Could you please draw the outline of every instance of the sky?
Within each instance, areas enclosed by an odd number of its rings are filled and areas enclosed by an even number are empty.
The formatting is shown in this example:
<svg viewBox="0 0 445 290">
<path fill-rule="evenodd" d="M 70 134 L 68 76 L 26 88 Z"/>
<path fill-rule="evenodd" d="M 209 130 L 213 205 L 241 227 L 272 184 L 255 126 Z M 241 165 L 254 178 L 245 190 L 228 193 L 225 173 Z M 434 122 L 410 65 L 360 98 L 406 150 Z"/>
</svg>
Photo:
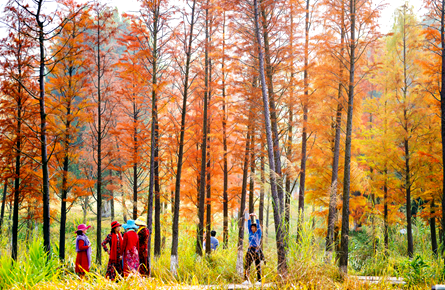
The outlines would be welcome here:
<svg viewBox="0 0 445 290">
<path fill-rule="evenodd" d="M 388 33 L 392 26 L 393 22 L 392 17 L 395 10 L 406 2 L 414 8 L 414 12 L 420 17 L 426 11 L 422 8 L 424 0 L 374 0 L 374 2 L 379 3 L 388 3 L 382 12 L 380 23 L 381 33 Z M 107 3 L 108 5 L 118 7 L 119 13 L 128 12 L 128 13 L 138 11 L 140 6 L 138 0 L 105 0 L 101 3 Z M 5 29 L 4 25 L 0 24 L 0 37 L 3 37 L 5 34 Z M 0 0 L 0 14 L 3 10 L 6 0 Z M 46 0 L 45 2 L 50 6 L 55 6 L 55 0 Z"/>
</svg>

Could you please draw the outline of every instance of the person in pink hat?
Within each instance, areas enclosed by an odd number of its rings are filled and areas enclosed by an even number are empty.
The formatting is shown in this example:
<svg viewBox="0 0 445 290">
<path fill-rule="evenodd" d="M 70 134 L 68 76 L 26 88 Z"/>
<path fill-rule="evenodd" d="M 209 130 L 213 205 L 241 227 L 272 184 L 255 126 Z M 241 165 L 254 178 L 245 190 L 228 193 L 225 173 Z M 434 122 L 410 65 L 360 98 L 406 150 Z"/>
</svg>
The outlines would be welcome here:
<svg viewBox="0 0 445 290">
<path fill-rule="evenodd" d="M 77 234 L 76 243 L 76 249 L 77 255 L 75 265 L 75 271 L 79 276 L 84 277 L 85 273 L 89 271 L 91 264 L 91 243 L 86 235 L 86 231 L 92 226 L 87 226 L 84 224 L 80 224 L 77 229 L 76 234 Z"/>
</svg>

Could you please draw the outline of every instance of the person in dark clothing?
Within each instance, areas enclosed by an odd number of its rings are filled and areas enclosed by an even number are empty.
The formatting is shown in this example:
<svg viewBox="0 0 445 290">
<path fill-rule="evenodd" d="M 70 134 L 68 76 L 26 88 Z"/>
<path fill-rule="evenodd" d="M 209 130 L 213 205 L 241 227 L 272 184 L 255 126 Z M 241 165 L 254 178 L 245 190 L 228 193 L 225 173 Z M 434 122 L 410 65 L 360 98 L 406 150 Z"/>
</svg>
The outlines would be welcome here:
<svg viewBox="0 0 445 290">
<path fill-rule="evenodd" d="M 250 217 L 254 217 L 256 219 L 256 223 L 252 223 L 251 219 L 248 220 L 249 240 L 249 246 L 245 258 L 245 263 L 244 270 L 245 282 L 242 284 L 250 284 L 249 278 L 251 263 L 255 262 L 256 269 L 257 273 L 257 280 L 256 284 L 261 285 L 261 262 L 264 258 L 261 248 L 261 242 L 262 234 L 261 227 L 259 221 L 254 213 L 250 213 Z"/>
</svg>

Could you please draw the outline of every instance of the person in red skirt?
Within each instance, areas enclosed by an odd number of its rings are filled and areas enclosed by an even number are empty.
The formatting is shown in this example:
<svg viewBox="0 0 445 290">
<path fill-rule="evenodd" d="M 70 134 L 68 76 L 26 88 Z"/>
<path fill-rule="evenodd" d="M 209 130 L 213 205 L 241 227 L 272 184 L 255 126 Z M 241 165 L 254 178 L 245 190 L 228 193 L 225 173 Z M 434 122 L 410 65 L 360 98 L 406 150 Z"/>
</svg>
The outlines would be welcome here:
<svg viewBox="0 0 445 290">
<path fill-rule="evenodd" d="M 86 231 L 92 226 L 87 226 L 84 224 L 80 224 L 76 232 L 77 236 L 76 241 L 76 251 L 77 253 L 75 265 L 75 272 L 82 278 L 85 274 L 85 273 L 89 271 L 91 264 L 91 243 L 86 235 Z"/>
<path fill-rule="evenodd" d="M 128 276 L 132 272 L 137 273 L 139 266 L 139 257 L 138 253 L 139 243 L 139 239 L 136 230 L 138 230 L 138 225 L 137 227 L 134 220 L 128 220 L 126 224 L 122 225 L 124 226 L 122 227 L 128 231 L 124 234 L 123 241 L 123 245 L 121 250 L 121 254 L 123 257 L 123 271 L 124 277 Z"/>
<path fill-rule="evenodd" d="M 145 217 L 141 216 L 135 221 L 135 224 L 140 227 L 139 228 L 137 232 L 139 240 L 139 246 L 138 250 L 139 258 L 139 273 L 143 276 L 149 276 L 150 274 L 150 270 L 148 260 L 148 243 L 150 235 L 149 231 L 147 228 L 146 221 Z"/>
<path fill-rule="evenodd" d="M 120 253 L 123 245 L 123 239 L 120 232 L 121 225 L 116 221 L 111 222 L 111 233 L 106 236 L 105 240 L 101 244 L 103 248 L 109 255 L 109 259 L 106 273 L 106 277 L 112 280 L 115 280 L 117 275 L 122 275 L 122 258 Z M 110 245 L 110 249 L 106 248 L 108 243 Z"/>
</svg>

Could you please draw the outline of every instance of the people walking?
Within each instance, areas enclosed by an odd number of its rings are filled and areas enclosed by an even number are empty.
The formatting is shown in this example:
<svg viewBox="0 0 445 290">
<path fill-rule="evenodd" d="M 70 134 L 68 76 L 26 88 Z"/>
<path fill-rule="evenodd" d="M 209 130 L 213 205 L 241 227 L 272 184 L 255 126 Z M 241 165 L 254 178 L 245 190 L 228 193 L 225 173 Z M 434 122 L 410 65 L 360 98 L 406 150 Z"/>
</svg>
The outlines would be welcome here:
<svg viewBox="0 0 445 290">
<path fill-rule="evenodd" d="M 83 277 L 86 272 L 89 272 L 91 264 L 91 244 L 86 234 L 87 230 L 92 226 L 87 226 L 84 224 L 80 224 L 77 229 L 76 234 L 77 234 L 76 243 L 76 251 L 77 253 L 75 265 L 75 271 L 79 276 Z"/>
<path fill-rule="evenodd" d="M 136 225 L 134 220 L 129 220 L 123 226 L 127 231 L 123 237 L 123 245 L 121 250 L 121 254 L 123 259 L 123 271 L 124 277 L 128 276 L 132 272 L 137 272 L 139 267 L 139 253 L 138 255 L 139 241 L 138 234 L 135 232 L 138 230 L 138 226 Z"/>
<path fill-rule="evenodd" d="M 256 219 L 256 223 L 252 223 L 251 219 L 248 220 L 249 240 L 249 244 L 247 252 L 245 258 L 245 265 L 244 270 L 245 282 L 242 284 L 250 284 L 249 275 L 252 262 L 256 262 L 255 263 L 257 274 L 257 280 L 256 284 L 261 286 L 261 260 L 265 260 L 261 248 L 261 243 L 262 233 L 260 224 L 257 218 L 255 213 L 251 213 L 249 216 Z"/>
<path fill-rule="evenodd" d="M 123 240 L 122 236 L 120 232 L 121 226 L 116 220 L 111 223 L 111 231 L 104 240 L 101 244 L 105 252 L 109 253 L 109 259 L 106 273 L 106 277 L 112 280 L 115 280 L 117 276 L 123 274 L 122 265 L 122 258 L 120 253 L 123 245 Z M 109 250 L 107 244 L 109 244 Z"/>
</svg>

